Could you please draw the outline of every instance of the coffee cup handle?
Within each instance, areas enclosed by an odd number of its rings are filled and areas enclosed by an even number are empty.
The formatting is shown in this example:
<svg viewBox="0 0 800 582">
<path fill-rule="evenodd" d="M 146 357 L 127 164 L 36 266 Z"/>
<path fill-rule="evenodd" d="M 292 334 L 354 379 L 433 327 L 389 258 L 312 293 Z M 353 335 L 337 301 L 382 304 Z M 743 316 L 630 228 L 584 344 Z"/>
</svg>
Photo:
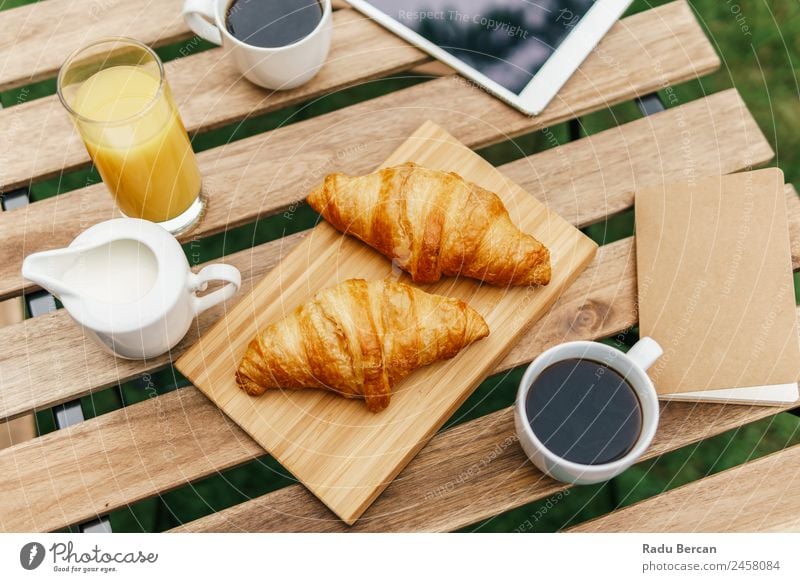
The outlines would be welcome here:
<svg viewBox="0 0 800 582">
<path fill-rule="evenodd" d="M 186 23 L 193 32 L 207 41 L 218 45 L 222 45 L 222 37 L 220 32 L 215 23 L 214 4 L 213 0 L 185 0 L 182 11 L 182 15 Z"/>
<path fill-rule="evenodd" d="M 207 287 L 209 282 L 218 280 L 227 282 L 228 284 L 217 290 L 201 297 L 192 296 L 194 314 L 197 315 L 214 306 L 233 297 L 238 291 L 241 286 L 241 275 L 238 269 L 230 265 L 220 264 L 214 264 L 205 267 L 197 274 L 191 273 L 189 280 L 190 290 L 195 291 L 204 291 Z"/>
<path fill-rule="evenodd" d="M 645 371 L 653 365 L 657 359 L 663 355 L 663 349 L 652 337 L 642 337 L 626 354 Z"/>
</svg>

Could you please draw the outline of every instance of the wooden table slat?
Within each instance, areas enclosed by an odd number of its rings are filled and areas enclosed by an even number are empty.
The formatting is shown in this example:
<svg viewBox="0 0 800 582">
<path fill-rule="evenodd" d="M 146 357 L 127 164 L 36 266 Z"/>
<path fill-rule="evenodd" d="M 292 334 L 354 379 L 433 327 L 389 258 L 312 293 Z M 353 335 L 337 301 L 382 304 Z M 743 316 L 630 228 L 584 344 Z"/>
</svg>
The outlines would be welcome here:
<svg viewBox="0 0 800 582">
<path fill-rule="evenodd" d="M 728 90 L 600 133 L 505 165 L 500 169 L 509 177 L 576 226 L 584 226 L 631 207 L 634 191 L 659 181 L 684 178 L 687 167 L 693 168 L 697 177 L 732 172 L 767 161 L 773 156 L 771 149 L 735 90 Z M 65 311 L 61 310 L 4 330 L 8 346 L 0 355 L 0 419 L 51 406 L 160 368 L 169 363 L 169 355 L 144 362 L 116 360 L 84 336 Z M 242 270 L 245 291 L 292 249 L 298 238 L 294 236 L 240 252 L 224 259 Z M 225 311 L 220 307 L 201 316 L 196 330 L 170 354 L 174 360 Z"/>
<path fill-rule="evenodd" d="M 394 73 L 428 61 L 428 56 L 353 10 L 336 11 L 333 17 L 334 34 L 331 52 L 325 67 L 312 81 L 294 90 L 273 92 L 262 89 L 244 79 L 221 48 L 192 54 L 196 41 L 188 41 L 185 48 L 188 56 L 165 63 L 165 71 L 185 125 L 190 133 L 206 131 L 323 95 L 334 93 L 344 87 Z M 0 176 L 0 190 L 6 190 L 89 165 L 90 158 L 56 94 L 0 110 L 0 127 L 5 127 L 5 143 L 14 146 L 5 148 L 0 154 L 4 170 Z"/>
<path fill-rule="evenodd" d="M 22 441 L 31 439 L 37 436 L 35 423 L 33 415 L 28 414 L 8 421 L 0 420 L 0 449 L 2 449 Z M 25 312 L 23 303 L 20 297 L 0 302 L 0 328 L 20 322 L 24 319 Z"/>
<path fill-rule="evenodd" d="M 570 530 L 576 532 L 655 532 L 659 533 L 708 532 L 800 532 L 800 514 L 796 511 L 800 504 L 800 444 L 699 480 L 582 524 Z"/>
<path fill-rule="evenodd" d="M 301 485 L 293 485 L 175 528 L 174 532 L 392 532 L 450 531 L 467 526 L 531 502 L 549 497 L 570 487 L 544 476 L 530 464 L 516 441 L 512 408 L 507 408 L 437 435 L 384 492 L 355 526 L 349 528 L 338 520 Z M 714 404 L 697 405 L 673 402 L 662 406 L 662 418 L 659 432 L 643 461 L 777 413 L 772 408 Z M 514 529 L 529 527 L 523 519 Z"/>
<path fill-rule="evenodd" d="M 155 47 L 191 38 L 193 34 L 180 16 L 184 0 L 45 0 L 0 12 L 0 49 L 4 56 L 0 74 L 0 91 L 55 76 L 66 55 L 78 48 L 98 38 L 113 36 L 129 36 Z M 334 10 L 347 6 L 343 0 L 333 0 Z"/>
<path fill-rule="evenodd" d="M 0 12 L 0 50 L 3 55 L 3 64 L 0 68 L 0 91 L 54 76 L 66 56 L 74 50 L 99 38 L 113 36 L 129 36 L 153 46 L 158 46 L 190 37 L 191 33 L 181 17 L 181 10 L 184 0 L 114 0 L 98 1 L 46 0 Z"/>
<path fill-rule="evenodd" d="M 162 492 L 255 458 L 264 451 L 195 388 L 185 388 L 133 405 L 0 452 L 0 530 L 51 530 Z M 493 459 L 476 478 L 460 484 L 459 477 L 514 433 L 510 408 L 461 425 L 436 437 L 371 507 L 355 527 L 397 530 L 410 529 L 454 529 L 550 494 L 554 485 L 525 463 L 517 444 L 502 445 L 497 459 L 509 459 L 510 465 Z M 633 237 L 601 247 L 596 260 L 558 301 L 548 316 L 536 323 L 528 335 L 527 354 L 514 350 L 495 372 L 529 361 L 554 341 L 607 337 L 630 327 L 636 320 L 636 286 Z M 648 455 L 657 455 L 778 412 L 780 408 L 669 403 L 663 406 L 664 413 L 657 438 Z M 300 486 L 282 490 L 253 502 L 277 507 L 265 529 L 339 529 L 344 526 Z M 791 242 L 794 256 L 800 255 L 800 203 L 792 186 L 787 186 L 789 220 L 793 226 Z M 452 499 L 461 509 L 457 509 L 430 491 L 451 487 L 453 482 L 459 484 Z M 392 492 L 411 483 L 411 490 L 396 500 Z M 492 445 L 487 451 L 484 434 L 491 435 Z M 417 472 L 416 482 L 408 479 L 408 471 Z M 431 449 L 439 453 L 432 459 L 428 456 Z M 246 508 L 244 515 L 257 513 Z"/>
<path fill-rule="evenodd" d="M 354 173 L 366 173 L 374 168 L 427 118 L 440 125 L 462 142 L 473 148 L 484 146 L 596 110 L 714 70 L 720 61 L 687 4 L 682 0 L 625 18 L 601 43 L 600 51 L 589 57 L 547 109 L 538 118 L 525 116 L 458 77 L 447 77 L 422 84 L 331 113 L 206 151 L 199 155 L 206 190 L 211 200 L 207 216 L 192 236 L 197 237 L 216 233 L 289 208 L 305 195 L 311 186 L 333 169 Z M 113 204 L 103 185 L 98 184 L 33 204 L 24 209 L 0 214 L 0 244 L 5 250 L 5 259 L 0 265 L 0 299 L 18 294 L 27 286 L 20 277 L 21 258 L 34 251 L 66 245 L 85 227 L 115 215 Z"/>
</svg>

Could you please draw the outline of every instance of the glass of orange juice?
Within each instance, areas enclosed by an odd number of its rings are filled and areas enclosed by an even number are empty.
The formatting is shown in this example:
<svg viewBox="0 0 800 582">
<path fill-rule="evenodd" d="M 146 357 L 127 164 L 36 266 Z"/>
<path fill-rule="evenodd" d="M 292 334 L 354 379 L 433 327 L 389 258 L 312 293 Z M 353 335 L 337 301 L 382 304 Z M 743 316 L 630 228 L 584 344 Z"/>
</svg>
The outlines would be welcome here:
<svg viewBox="0 0 800 582">
<path fill-rule="evenodd" d="M 158 223 L 173 234 L 185 233 L 199 222 L 205 210 L 206 199 L 202 192 L 202 181 L 195 155 L 174 101 L 159 58 L 148 46 L 128 38 L 110 38 L 100 40 L 76 51 L 67 58 L 58 75 L 58 96 L 71 116 L 96 167 L 115 199 L 117 205 L 125 215 Z"/>
</svg>

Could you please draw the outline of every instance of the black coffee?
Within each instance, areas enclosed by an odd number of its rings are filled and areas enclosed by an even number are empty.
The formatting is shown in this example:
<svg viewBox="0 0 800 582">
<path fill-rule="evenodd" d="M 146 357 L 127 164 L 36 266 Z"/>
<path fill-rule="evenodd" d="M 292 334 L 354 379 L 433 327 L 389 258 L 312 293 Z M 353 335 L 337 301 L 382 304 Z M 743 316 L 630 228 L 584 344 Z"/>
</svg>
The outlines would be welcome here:
<svg viewBox="0 0 800 582">
<path fill-rule="evenodd" d="M 586 359 L 569 359 L 552 364 L 537 377 L 527 395 L 526 406 L 527 419 L 538 439 L 552 452 L 562 458 L 581 464 L 603 464 L 619 459 L 630 451 L 639 437 L 642 424 L 641 406 L 633 389 L 618 372 L 601 363 Z"/>
<path fill-rule="evenodd" d="M 250 45 L 266 48 L 275 48 L 295 43 L 308 35 L 318 26 L 323 14 L 322 4 L 317 0 L 234 0 L 229 6 L 226 16 L 226 28 L 235 38 Z"/>
</svg>

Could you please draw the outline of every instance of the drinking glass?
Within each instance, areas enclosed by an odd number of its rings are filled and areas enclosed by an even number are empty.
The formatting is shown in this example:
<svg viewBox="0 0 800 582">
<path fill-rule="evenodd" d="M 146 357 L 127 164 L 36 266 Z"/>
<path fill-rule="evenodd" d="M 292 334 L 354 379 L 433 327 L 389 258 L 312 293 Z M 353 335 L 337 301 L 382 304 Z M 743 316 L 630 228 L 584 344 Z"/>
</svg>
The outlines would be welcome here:
<svg viewBox="0 0 800 582">
<path fill-rule="evenodd" d="M 71 116 L 89 154 L 120 209 L 126 216 L 145 219 L 159 224 L 173 234 L 185 233 L 198 223 L 205 211 L 206 199 L 202 191 L 202 181 L 195 155 L 166 80 L 161 60 L 149 47 L 133 39 L 121 37 L 102 39 L 75 51 L 67 58 L 58 75 L 57 88 L 60 100 Z"/>
</svg>

